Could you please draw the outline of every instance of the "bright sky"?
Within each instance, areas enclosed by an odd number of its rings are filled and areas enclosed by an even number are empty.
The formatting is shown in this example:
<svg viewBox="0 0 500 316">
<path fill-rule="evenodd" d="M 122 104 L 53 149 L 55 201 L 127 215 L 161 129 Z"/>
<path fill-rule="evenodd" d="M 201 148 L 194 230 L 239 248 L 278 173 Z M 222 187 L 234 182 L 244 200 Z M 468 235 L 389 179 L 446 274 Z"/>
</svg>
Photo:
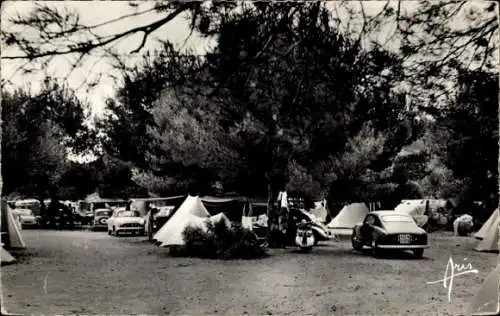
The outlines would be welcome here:
<svg viewBox="0 0 500 316">
<path fill-rule="evenodd" d="M 114 82 L 108 75 L 112 73 L 112 67 L 109 60 L 94 56 L 88 56 L 80 68 L 72 72 L 67 81 L 70 86 L 78 91 L 79 96 L 91 102 L 94 114 L 100 114 L 104 107 L 105 98 L 113 96 L 114 90 Z M 54 6 L 61 10 L 64 6 L 78 11 L 80 15 L 82 24 L 96 24 L 119 17 L 123 15 L 133 13 L 135 9 L 125 1 L 70 1 L 60 2 L 44 1 L 42 4 Z M 158 43 L 153 38 L 158 36 L 163 39 L 167 39 L 177 45 L 182 46 L 189 34 L 187 21 L 182 17 L 178 17 L 163 27 L 157 30 L 148 40 L 144 49 L 158 48 Z M 2 60 L 1 67 L 2 78 L 11 80 L 16 86 L 38 88 L 44 77 L 44 71 L 28 75 L 16 71 L 26 60 Z M 139 25 L 149 23 L 159 18 L 158 14 L 152 12 L 136 17 L 127 19 L 99 29 L 99 34 L 110 34 L 123 31 L 129 28 L 131 24 Z M 2 5 L 2 29 L 9 27 L 6 20 L 18 13 L 23 14 L 34 8 L 36 2 L 20 1 L 6 1 Z M 75 56 L 62 56 L 56 58 L 45 72 L 54 77 L 66 77 L 70 69 L 70 61 L 75 59 Z M 135 49 L 142 40 L 141 33 L 127 38 L 115 45 L 116 49 L 121 53 L 127 53 Z M 208 49 L 209 41 L 200 39 L 192 35 L 184 47 L 202 52 Z M 88 91 L 83 83 L 97 78 L 100 74 L 104 74 L 96 88 Z M 139 3 L 137 10 L 142 11 L 152 7 L 154 3 L 145 1 Z M 145 50 L 130 56 L 130 62 L 138 58 Z M 2 55 L 10 55 L 15 53 L 2 49 Z"/>
<path fill-rule="evenodd" d="M 96 24 L 138 11 L 142 11 L 152 7 L 155 2 L 142 1 L 136 2 L 136 6 L 130 6 L 128 1 L 44 1 L 40 2 L 30 1 L 3 1 L 2 6 L 2 16 L 1 25 L 2 29 L 8 29 L 13 27 L 6 21 L 18 14 L 25 14 L 35 7 L 37 3 L 53 6 L 59 9 L 71 9 L 80 12 L 81 24 Z M 67 80 L 70 87 L 77 90 L 78 96 L 91 102 L 92 112 L 97 115 L 102 113 L 106 98 L 114 96 L 114 83 L 112 79 L 113 69 L 109 60 L 101 58 L 97 53 L 86 58 L 82 66 L 71 73 Z M 58 56 L 47 68 L 32 74 L 23 74 L 17 70 L 26 60 L 1 60 L 1 74 L 2 78 L 11 80 L 16 87 L 30 87 L 36 91 L 46 74 L 56 77 L 62 78 L 66 77 L 69 71 L 70 61 L 74 60 L 75 56 Z M 147 49 L 158 47 L 158 42 L 155 42 L 154 38 L 168 39 L 179 47 L 185 43 L 185 48 L 192 49 L 199 53 L 207 51 L 213 45 L 213 41 L 202 39 L 193 34 L 186 43 L 185 41 L 189 33 L 188 23 L 184 17 L 178 17 L 153 33 L 148 40 L 144 49 L 137 54 L 129 56 L 129 61 L 133 62 Z M 101 28 L 96 32 L 100 35 L 111 34 L 123 31 L 134 25 L 147 24 L 164 16 L 151 12 L 140 16 L 127 19 Z M 142 37 L 140 33 L 124 39 L 114 46 L 119 53 L 126 54 L 135 49 L 141 41 Z M 368 16 L 378 13 L 385 4 L 385 1 L 372 1 L 363 3 L 365 12 Z M 346 23 L 350 24 L 350 29 L 356 29 L 356 23 L 344 12 L 338 12 L 338 16 Z M 392 32 L 394 25 L 387 25 L 386 32 L 381 32 L 378 36 L 379 42 L 384 42 L 386 36 Z M 418 5 L 415 0 L 402 4 L 403 10 L 410 10 Z M 92 82 L 100 76 L 100 82 L 90 90 L 86 89 L 85 81 Z M 2 49 L 2 55 L 15 55 L 16 52 Z M 335 1 L 327 4 L 332 7 L 336 6 Z M 397 43 L 389 43 L 389 45 L 397 45 Z M 360 3 L 353 2 L 354 6 Z M 22 32 L 28 32 L 24 28 Z"/>
</svg>

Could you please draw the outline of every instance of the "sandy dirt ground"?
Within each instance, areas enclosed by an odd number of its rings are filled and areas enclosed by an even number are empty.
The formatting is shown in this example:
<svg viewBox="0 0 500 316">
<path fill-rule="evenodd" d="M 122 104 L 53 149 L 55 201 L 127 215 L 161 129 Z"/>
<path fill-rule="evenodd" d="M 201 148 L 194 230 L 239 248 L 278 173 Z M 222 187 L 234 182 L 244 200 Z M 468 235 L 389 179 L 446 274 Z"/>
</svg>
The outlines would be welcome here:
<svg viewBox="0 0 500 316">
<path fill-rule="evenodd" d="M 498 260 L 498 254 L 472 251 L 477 241 L 469 237 L 454 237 L 448 233 L 430 234 L 431 249 L 427 249 L 423 259 L 413 259 L 409 253 L 380 259 L 372 257 L 369 252 L 363 253 L 353 251 L 349 241 L 329 242 L 317 247 L 309 254 L 297 253 L 293 248 L 268 251 L 271 255 L 265 259 L 242 261 L 224 261 L 169 257 L 167 251 L 149 244 L 144 237 L 112 237 L 103 232 L 73 231 L 48 231 L 26 230 L 22 232 L 29 249 L 19 253 L 19 263 L 2 267 L 3 303 L 9 312 L 35 315 L 104 314 L 151 314 L 162 315 L 171 314 L 290 315 L 403 315 L 460 315 L 464 313 L 481 284 Z M 431 281 L 442 279 L 450 257 L 457 263 L 469 263 L 480 272 L 455 277 L 449 303 L 448 290 L 441 284 L 425 284 Z"/>
</svg>

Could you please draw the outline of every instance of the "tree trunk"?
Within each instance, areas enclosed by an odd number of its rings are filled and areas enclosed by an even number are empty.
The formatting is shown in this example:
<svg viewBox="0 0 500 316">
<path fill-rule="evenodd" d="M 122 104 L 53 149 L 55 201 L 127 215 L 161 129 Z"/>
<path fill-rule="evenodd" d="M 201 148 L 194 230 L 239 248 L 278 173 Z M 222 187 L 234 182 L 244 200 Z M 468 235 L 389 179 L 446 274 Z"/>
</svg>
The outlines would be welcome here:
<svg viewBox="0 0 500 316">
<path fill-rule="evenodd" d="M 47 220 L 47 210 L 44 201 L 44 197 L 40 195 L 38 199 L 40 203 L 40 208 L 41 224 L 43 228 L 45 228 Z"/>
<path fill-rule="evenodd" d="M 268 178 L 268 196 L 267 207 L 268 225 L 268 229 L 267 234 L 269 247 L 276 247 L 276 248 L 285 246 L 285 237 L 283 233 L 282 227 L 282 223 L 287 220 L 282 218 L 281 209 L 279 206 L 276 206 L 276 202 L 278 193 L 275 187 Z"/>
<path fill-rule="evenodd" d="M 268 226 L 267 233 L 268 243 L 270 247 L 276 247 L 276 237 L 278 225 L 275 204 L 275 199 L 276 201 L 274 189 L 270 179 L 268 179 L 268 193 L 267 208 Z"/>
</svg>

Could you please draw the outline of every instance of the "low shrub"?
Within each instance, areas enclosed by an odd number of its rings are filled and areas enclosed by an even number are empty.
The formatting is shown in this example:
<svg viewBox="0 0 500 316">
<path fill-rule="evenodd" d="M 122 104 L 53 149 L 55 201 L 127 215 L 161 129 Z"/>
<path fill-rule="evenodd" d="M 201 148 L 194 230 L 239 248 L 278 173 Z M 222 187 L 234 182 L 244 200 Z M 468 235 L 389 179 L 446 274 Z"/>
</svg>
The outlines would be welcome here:
<svg viewBox="0 0 500 316">
<path fill-rule="evenodd" d="M 473 225 L 469 224 L 471 223 L 466 223 L 460 222 L 462 223 L 459 223 L 457 230 L 458 235 L 461 236 L 467 236 L 471 233 L 473 232 Z"/>
<path fill-rule="evenodd" d="M 264 257 L 266 253 L 264 248 L 260 246 L 256 235 L 250 230 L 244 228 L 239 225 L 233 225 L 229 228 L 223 221 L 213 224 L 208 222 L 208 230 L 196 227 L 187 226 L 183 232 L 183 236 L 186 243 L 183 247 L 175 249 L 174 254 L 178 256 L 184 256 L 217 259 L 248 259 Z"/>
</svg>

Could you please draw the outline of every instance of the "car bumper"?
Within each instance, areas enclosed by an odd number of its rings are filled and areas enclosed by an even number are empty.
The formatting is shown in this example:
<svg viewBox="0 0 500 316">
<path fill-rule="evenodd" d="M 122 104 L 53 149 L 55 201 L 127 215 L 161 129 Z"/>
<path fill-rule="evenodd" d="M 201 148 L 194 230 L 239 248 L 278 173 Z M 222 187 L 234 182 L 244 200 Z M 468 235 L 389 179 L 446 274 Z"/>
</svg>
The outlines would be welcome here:
<svg viewBox="0 0 500 316">
<path fill-rule="evenodd" d="M 116 231 L 123 232 L 143 231 L 146 229 L 143 227 L 118 227 L 117 226 Z"/>
<path fill-rule="evenodd" d="M 333 239 L 333 236 L 332 235 L 318 234 L 316 236 L 319 242 L 320 241 L 324 241 L 328 240 Z"/>
<path fill-rule="evenodd" d="M 399 249 L 403 250 L 408 249 L 425 249 L 430 247 L 427 245 L 377 245 L 377 248 L 384 249 Z"/>
</svg>

